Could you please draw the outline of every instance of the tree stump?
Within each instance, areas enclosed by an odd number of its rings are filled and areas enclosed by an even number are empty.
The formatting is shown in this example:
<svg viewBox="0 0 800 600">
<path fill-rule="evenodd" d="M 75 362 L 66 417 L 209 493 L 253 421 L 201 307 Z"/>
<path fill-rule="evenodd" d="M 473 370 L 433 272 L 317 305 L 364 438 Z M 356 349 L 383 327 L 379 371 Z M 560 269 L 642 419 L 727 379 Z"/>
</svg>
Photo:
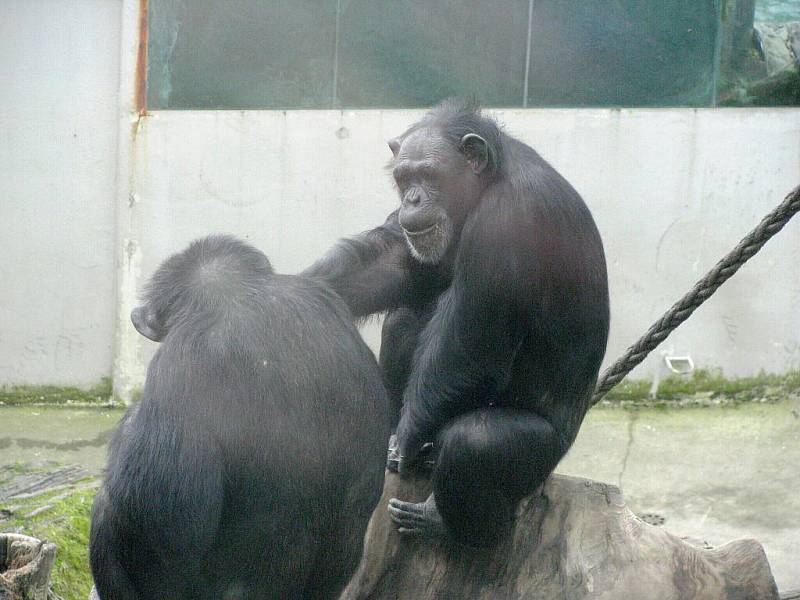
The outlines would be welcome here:
<svg viewBox="0 0 800 600">
<path fill-rule="evenodd" d="M 512 533 L 498 547 L 491 550 L 472 550 L 448 541 L 400 536 L 388 515 L 387 504 L 390 497 L 422 502 L 430 492 L 430 482 L 422 477 L 405 479 L 388 472 L 383 496 L 372 517 L 365 539 L 365 553 L 359 568 L 343 594 L 341 600 L 421 600 L 468 599 L 472 600 L 595 599 L 678 600 L 701 599 L 717 600 L 778 599 L 778 593 L 762 546 L 753 539 L 736 540 L 714 549 L 701 548 L 640 520 L 626 506 L 618 487 L 578 478 L 552 475 L 540 492 L 521 501 Z"/>
<path fill-rule="evenodd" d="M 49 595 L 49 581 L 56 555 L 56 544 L 41 541 L 35 538 L 18 534 L 0 533 L 0 600 L 44 600 L 55 597 Z"/>
</svg>

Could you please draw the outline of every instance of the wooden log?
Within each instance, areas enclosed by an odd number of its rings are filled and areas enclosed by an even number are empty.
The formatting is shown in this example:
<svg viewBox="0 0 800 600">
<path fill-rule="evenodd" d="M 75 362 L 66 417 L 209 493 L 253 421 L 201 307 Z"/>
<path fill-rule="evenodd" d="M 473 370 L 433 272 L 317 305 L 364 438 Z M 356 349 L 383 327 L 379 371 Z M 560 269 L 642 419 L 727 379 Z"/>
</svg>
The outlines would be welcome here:
<svg viewBox="0 0 800 600">
<path fill-rule="evenodd" d="M 400 536 L 388 515 L 387 504 L 391 496 L 415 502 L 427 498 L 431 483 L 423 477 L 405 479 L 388 472 L 383 496 L 371 520 L 365 539 L 365 553 L 358 570 L 342 596 L 342 600 L 394 600 L 459 599 L 482 600 L 563 599 L 710 600 L 779 599 L 776 586 L 762 546 L 753 539 L 740 539 L 711 550 L 697 547 L 658 527 L 645 524 L 627 508 L 618 487 L 578 478 L 552 475 L 539 493 L 524 499 L 519 506 L 513 531 L 496 549 L 474 550 L 447 541 Z"/>
<path fill-rule="evenodd" d="M 49 590 L 49 580 L 55 562 L 56 552 L 55 544 L 41 541 L 35 538 L 19 534 L 5 533 L 0 533 L 0 600 L 46 600 L 51 597 Z"/>
</svg>

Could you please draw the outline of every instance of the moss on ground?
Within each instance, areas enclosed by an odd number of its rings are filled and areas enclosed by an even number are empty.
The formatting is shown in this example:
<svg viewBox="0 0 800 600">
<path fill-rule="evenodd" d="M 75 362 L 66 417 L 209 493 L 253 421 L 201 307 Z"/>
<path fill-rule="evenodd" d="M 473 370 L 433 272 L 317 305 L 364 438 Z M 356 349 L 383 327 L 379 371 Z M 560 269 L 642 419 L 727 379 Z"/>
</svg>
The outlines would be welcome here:
<svg viewBox="0 0 800 600">
<path fill-rule="evenodd" d="M 781 375 L 762 373 L 756 376 L 732 379 L 724 377 L 721 370 L 703 369 L 695 371 L 690 377 L 672 377 L 661 380 L 656 398 L 649 398 L 651 381 L 624 379 L 603 398 L 603 404 L 628 403 L 673 406 L 700 404 L 733 404 L 756 401 L 776 401 L 789 395 L 800 393 L 800 370 Z M 99 406 L 105 407 L 124 406 L 122 402 L 114 398 L 111 378 L 104 378 L 101 382 L 87 390 L 71 387 L 49 386 L 20 386 L 0 387 L 0 406 L 44 405 Z M 133 396 L 134 402 L 141 398 L 141 390 L 135 390 Z"/>
<path fill-rule="evenodd" d="M 763 373 L 755 376 L 731 379 L 725 378 L 720 370 L 698 370 L 688 377 L 672 377 L 662 380 L 659 385 L 656 398 L 649 398 L 651 382 L 644 380 L 624 380 L 604 397 L 603 403 L 607 405 L 616 403 L 627 404 L 670 407 L 719 405 L 720 404 L 733 405 L 748 402 L 776 402 L 789 396 L 800 394 L 800 371 L 780 375 Z"/>
<path fill-rule="evenodd" d="M 82 389 L 74 387 L 65 387 L 48 385 L 42 386 L 23 385 L 19 386 L 6 386 L 0 387 L 0 405 L 27 405 L 32 404 L 113 406 L 121 404 L 113 398 L 112 382 L 110 378 L 103 378 L 98 384 L 88 389 Z"/>
<path fill-rule="evenodd" d="M 88 541 L 91 506 L 96 491 L 96 487 L 85 487 L 93 482 L 90 478 L 67 490 L 60 490 L 23 500 L 2 508 L 14 510 L 8 520 L 0 520 L 0 531 L 13 531 L 55 543 L 57 547 L 56 563 L 51 578 L 51 586 L 54 592 L 65 600 L 84 600 L 88 597 L 92 584 L 88 560 Z M 27 516 L 35 512 L 34 516 Z"/>
</svg>

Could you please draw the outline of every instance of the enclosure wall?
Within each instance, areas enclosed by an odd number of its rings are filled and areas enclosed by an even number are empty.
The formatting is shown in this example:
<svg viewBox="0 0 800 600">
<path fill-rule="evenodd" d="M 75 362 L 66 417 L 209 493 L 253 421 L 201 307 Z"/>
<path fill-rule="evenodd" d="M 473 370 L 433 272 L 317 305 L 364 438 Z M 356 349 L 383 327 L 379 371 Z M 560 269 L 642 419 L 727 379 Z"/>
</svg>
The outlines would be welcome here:
<svg viewBox="0 0 800 600">
<path fill-rule="evenodd" d="M 120 15 L 121 2 L 110 0 L 4 0 L 0 5 L 0 80 L 2 84 L 0 112 L 0 383 L 45 383 L 91 385 L 111 373 L 113 355 L 115 282 L 114 265 L 115 232 L 114 209 L 119 73 Z"/>
<path fill-rule="evenodd" d="M 593 211 L 605 243 L 611 282 L 612 328 L 607 360 L 614 359 L 767 213 L 800 181 L 800 109 L 674 109 L 668 110 L 491 110 L 508 132 L 531 144 L 575 185 Z M 330 111 L 220 112 L 155 112 L 144 119 L 136 137 L 134 162 L 135 203 L 130 210 L 133 269 L 122 265 L 122 271 L 140 273 L 128 290 L 132 295 L 163 258 L 197 236 L 216 231 L 239 234 L 266 251 L 278 270 L 293 273 L 308 265 L 339 238 L 379 224 L 397 203 L 389 175 L 383 168 L 391 154 L 385 142 L 423 114 L 417 111 Z M 699 368 L 722 368 L 731 377 L 762 371 L 783 372 L 800 366 L 800 222 L 795 222 L 772 241 L 634 373 L 649 378 L 663 349 L 673 355 L 690 355 Z M 141 346 L 140 360 L 146 361 L 156 345 L 134 335 L 130 341 Z M 370 343 L 377 348 L 377 329 L 374 323 L 365 330 Z"/>
</svg>

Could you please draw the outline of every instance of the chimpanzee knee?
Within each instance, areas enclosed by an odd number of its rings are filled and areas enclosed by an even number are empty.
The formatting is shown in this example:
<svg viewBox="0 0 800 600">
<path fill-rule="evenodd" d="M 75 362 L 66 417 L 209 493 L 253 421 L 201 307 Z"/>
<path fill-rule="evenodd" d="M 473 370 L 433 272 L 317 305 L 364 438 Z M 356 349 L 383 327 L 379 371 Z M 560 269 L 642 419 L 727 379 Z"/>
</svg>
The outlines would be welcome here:
<svg viewBox="0 0 800 600">
<path fill-rule="evenodd" d="M 490 546 L 508 532 L 517 502 L 532 492 L 543 483 L 563 453 L 562 445 L 553 427 L 544 419 L 534 413 L 517 409 L 487 408 L 468 413 L 450 422 L 442 431 L 438 439 L 438 457 L 433 477 L 434 495 L 437 507 L 448 529 L 456 540 L 468 545 L 481 547 Z"/>
<path fill-rule="evenodd" d="M 495 479 L 498 463 L 503 459 L 502 450 L 491 437 L 490 427 L 486 424 L 486 411 L 481 410 L 469 413 L 452 421 L 442 432 L 438 441 L 438 456 L 433 475 L 433 488 L 436 505 L 448 531 L 455 540 L 468 546 L 481 547 L 491 546 L 507 531 L 513 516 L 514 504 Z"/>
</svg>

